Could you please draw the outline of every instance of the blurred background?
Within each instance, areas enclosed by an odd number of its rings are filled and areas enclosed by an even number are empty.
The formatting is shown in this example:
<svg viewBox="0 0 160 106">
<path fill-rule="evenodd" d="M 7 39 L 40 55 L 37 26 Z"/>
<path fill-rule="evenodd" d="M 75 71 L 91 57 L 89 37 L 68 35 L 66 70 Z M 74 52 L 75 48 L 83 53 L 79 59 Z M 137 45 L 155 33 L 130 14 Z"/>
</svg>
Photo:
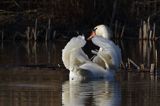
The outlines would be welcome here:
<svg viewBox="0 0 160 106">
<path fill-rule="evenodd" d="M 46 39 L 44 35 L 51 35 L 51 39 L 55 37 L 54 35 L 61 36 L 57 33 L 61 33 L 67 36 L 74 36 L 75 32 L 87 33 L 90 29 L 99 24 L 105 24 L 109 26 L 112 30 L 114 35 L 117 36 L 123 35 L 127 37 L 135 37 L 139 36 L 139 31 L 141 26 L 143 26 L 145 22 L 150 24 L 151 30 L 156 29 L 153 32 L 157 37 L 159 32 L 160 14 L 160 0 L 68 0 L 64 2 L 63 0 L 6 0 L 0 0 L 0 31 L 2 36 L 3 34 L 3 39 L 12 39 L 27 38 L 27 33 L 33 33 L 34 36 L 36 32 L 37 39 Z M 55 33 L 56 30 L 56 35 Z"/>
</svg>

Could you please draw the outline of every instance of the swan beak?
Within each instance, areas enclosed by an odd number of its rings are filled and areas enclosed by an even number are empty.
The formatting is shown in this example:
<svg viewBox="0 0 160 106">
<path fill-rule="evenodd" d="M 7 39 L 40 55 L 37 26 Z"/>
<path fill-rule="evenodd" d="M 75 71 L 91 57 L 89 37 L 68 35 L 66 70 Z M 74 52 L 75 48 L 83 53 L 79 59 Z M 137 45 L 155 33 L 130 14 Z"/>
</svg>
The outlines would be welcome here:
<svg viewBox="0 0 160 106">
<path fill-rule="evenodd" d="M 91 34 L 87 39 L 87 40 L 91 40 L 92 38 L 96 36 L 95 30 L 94 32 L 93 30 Z"/>
</svg>

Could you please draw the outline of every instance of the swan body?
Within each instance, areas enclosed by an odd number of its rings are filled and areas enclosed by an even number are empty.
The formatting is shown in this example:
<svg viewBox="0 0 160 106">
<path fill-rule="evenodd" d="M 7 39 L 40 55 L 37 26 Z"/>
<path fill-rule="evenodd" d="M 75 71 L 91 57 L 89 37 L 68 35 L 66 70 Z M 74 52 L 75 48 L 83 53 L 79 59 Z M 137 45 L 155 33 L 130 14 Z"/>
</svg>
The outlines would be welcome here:
<svg viewBox="0 0 160 106">
<path fill-rule="evenodd" d="M 100 48 L 96 54 L 96 55 L 93 60 L 94 61 L 91 61 L 82 49 L 86 43 L 86 41 L 83 36 L 74 37 L 70 40 L 62 51 L 62 60 L 64 64 L 64 65 L 70 72 L 69 76 L 70 80 L 79 80 L 88 79 L 103 78 L 107 78 L 111 79 L 114 77 L 116 69 L 117 71 L 121 61 L 121 53 L 120 48 L 111 41 L 109 39 L 111 36 L 108 31 L 106 26 L 102 25 L 99 26 L 95 27 L 96 31 L 95 31 L 97 36 L 96 36 L 92 38 L 92 42 L 96 45 L 100 47 Z"/>
<path fill-rule="evenodd" d="M 105 68 L 110 69 L 118 70 L 119 66 L 121 62 L 121 52 L 120 48 L 111 41 L 112 40 L 104 39 L 105 38 L 98 36 L 94 36 L 96 37 L 92 38 L 92 42 L 96 45 L 100 47 L 99 51 L 98 51 L 97 55 L 93 60 L 93 62 L 97 63 L 98 65 L 100 60 L 102 62 L 100 63 L 101 65 L 103 61 L 104 63 L 102 64 L 105 64 Z"/>
</svg>

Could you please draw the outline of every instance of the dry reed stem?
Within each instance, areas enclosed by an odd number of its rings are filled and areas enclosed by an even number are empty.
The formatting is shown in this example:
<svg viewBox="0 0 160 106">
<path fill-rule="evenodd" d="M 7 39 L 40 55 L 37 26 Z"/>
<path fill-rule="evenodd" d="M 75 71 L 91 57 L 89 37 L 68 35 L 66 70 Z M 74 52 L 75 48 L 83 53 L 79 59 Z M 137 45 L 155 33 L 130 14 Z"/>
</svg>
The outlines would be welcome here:
<svg viewBox="0 0 160 106">
<path fill-rule="evenodd" d="M 56 37 L 56 29 L 53 34 L 53 39 L 57 38 Z"/>
<path fill-rule="evenodd" d="M 150 73 L 154 73 L 155 66 L 156 65 L 152 63 L 150 69 Z"/>
<path fill-rule="evenodd" d="M 150 17 L 148 17 L 147 21 L 144 21 L 140 23 L 142 24 L 139 28 L 139 39 L 148 40 L 156 40 L 157 38 L 155 36 L 155 31 L 156 25 L 154 22 L 152 29 L 151 26 L 150 21 Z"/>
<path fill-rule="evenodd" d="M 126 25 L 124 25 L 121 32 L 120 37 L 122 39 L 124 34 L 125 26 Z"/>
<path fill-rule="evenodd" d="M 27 40 L 30 40 L 30 27 L 28 25 L 26 33 L 27 37 Z"/>
<path fill-rule="evenodd" d="M 142 39 L 142 28 L 140 26 L 139 31 L 139 39 Z"/>
<path fill-rule="evenodd" d="M 157 55 L 157 48 L 155 51 L 155 68 L 157 69 L 158 60 Z"/>
<path fill-rule="evenodd" d="M 147 39 L 147 34 L 148 36 L 147 29 L 147 25 L 145 21 L 143 21 L 143 39 Z"/>
<path fill-rule="evenodd" d="M 148 17 L 147 22 L 147 31 L 149 31 L 151 29 L 150 24 L 150 17 Z"/>
<path fill-rule="evenodd" d="M 153 35 L 152 30 L 150 30 L 149 33 L 149 39 L 151 40 Z"/>
<path fill-rule="evenodd" d="M 46 30 L 46 32 L 45 41 L 50 40 L 48 38 L 50 34 L 51 23 L 51 19 L 49 17 L 48 22 L 48 26 Z"/>
<path fill-rule="evenodd" d="M 118 21 L 116 19 L 115 24 L 115 38 L 117 38 L 117 34 L 118 26 Z"/>
<path fill-rule="evenodd" d="M 141 64 L 140 67 L 140 68 L 143 72 L 145 70 L 144 65 L 145 64 Z"/>
<path fill-rule="evenodd" d="M 154 22 L 153 27 L 153 32 L 152 39 L 156 40 L 155 39 L 155 32 L 156 24 Z"/>
<path fill-rule="evenodd" d="M 128 62 L 130 63 L 139 70 L 140 68 L 134 61 L 128 58 Z"/>
<path fill-rule="evenodd" d="M 117 7 L 117 0 L 115 0 L 113 4 L 113 8 L 112 15 L 111 19 L 110 26 L 112 26 L 113 21 L 115 18 L 116 11 Z"/>
<path fill-rule="evenodd" d="M 34 35 L 34 39 L 36 42 L 37 38 L 37 17 L 35 21 L 35 22 Z"/>
</svg>

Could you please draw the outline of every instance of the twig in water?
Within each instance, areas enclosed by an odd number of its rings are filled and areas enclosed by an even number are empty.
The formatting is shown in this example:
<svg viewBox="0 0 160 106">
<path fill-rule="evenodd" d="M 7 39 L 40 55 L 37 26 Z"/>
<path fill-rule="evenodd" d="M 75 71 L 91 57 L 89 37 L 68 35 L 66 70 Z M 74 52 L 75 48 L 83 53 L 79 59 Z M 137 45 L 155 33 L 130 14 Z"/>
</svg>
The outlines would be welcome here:
<svg viewBox="0 0 160 106">
<path fill-rule="evenodd" d="M 139 71 L 140 68 L 134 61 L 128 58 L 128 62 L 133 64 L 133 66 L 135 66 Z"/>
</svg>

